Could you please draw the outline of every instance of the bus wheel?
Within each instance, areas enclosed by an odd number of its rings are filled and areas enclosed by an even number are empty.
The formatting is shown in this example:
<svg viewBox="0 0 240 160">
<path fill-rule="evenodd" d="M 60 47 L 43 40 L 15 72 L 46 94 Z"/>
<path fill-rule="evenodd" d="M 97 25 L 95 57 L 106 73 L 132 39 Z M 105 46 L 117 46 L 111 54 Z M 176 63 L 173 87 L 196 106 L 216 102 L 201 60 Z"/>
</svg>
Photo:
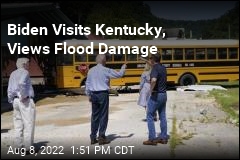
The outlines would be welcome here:
<svg viewBox="0 0 240 160">
<path fill-rule="evenodd" d="M 187 74 L 183 75 L 180 79 L 179 82 L 181 86 L 193 85 L 197 82 L 196 81 L 195 77 L 191 74 Z"/>
</svg>

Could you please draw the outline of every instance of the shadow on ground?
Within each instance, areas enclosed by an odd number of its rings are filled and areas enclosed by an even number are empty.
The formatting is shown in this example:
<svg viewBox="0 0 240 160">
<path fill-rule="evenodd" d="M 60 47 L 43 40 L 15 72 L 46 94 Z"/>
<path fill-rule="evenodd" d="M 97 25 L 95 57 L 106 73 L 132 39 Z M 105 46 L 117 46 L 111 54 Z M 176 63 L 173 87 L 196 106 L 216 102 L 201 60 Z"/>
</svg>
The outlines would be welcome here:
<svg viewBox="0 0 240 160">
<path fill-rule="evenodd" d="M 49 143 L 49 141 L 39 141 L 41 142 L 34 143 L 35 151 L 35 153 L 37 153 L 41 150 L 43 150 L 46 145 L 47 147 L 47 143 Z"/>
<path fill-rule="evenodd" d="M 5 133 L 9 131 L 11 129 L 1 129 L 1 133 Z"/>
<path fill-rule="evenodd" d="M 132 133 L 126 136 L 123 136 L 115 134 L 111 134 L 106 137 L 111 141 L 114 141 L 115 139 L 122 138 L 129 138 L 133 136 L 135 134 Z"/>
</svg>

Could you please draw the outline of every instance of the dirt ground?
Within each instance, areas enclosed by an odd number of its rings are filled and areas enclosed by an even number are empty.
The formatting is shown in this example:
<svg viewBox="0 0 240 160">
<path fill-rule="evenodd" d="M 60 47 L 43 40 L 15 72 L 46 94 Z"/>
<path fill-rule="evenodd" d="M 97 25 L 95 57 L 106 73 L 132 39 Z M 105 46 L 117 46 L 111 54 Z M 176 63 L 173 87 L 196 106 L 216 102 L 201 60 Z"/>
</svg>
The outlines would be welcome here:
<svg viewBox="0 0 240 160">
<path fill-rule="evenodd" d="M 13 154 L 9 149 L 13 144 L 13 138 L 14 134 L 12 118 L 13 111 L 2 113 L 1 118 L 1 158 L 59 158 L 132 158 L 138 158 L 142 159 L 155 158 L 219 158 L 223 159 L 234 158 L 239 158 L 239 126 L 229 123 L 227 115 L 219 108 L 214 99 L 209 97 L 207 92 L 198 92 L 192 91 L 186 92 L 172 91 L 168 91 L 167 111 L 168 129 L 168 133 L 171 137 L 167 145 L 159 144 L 156 146 L 145 146 L 141 143 L 148 138 L 148 134 L 147 123 L 142 119 L 145 119 L 145 109 L 137 105 L 138 93 L 126 94 L 121 94 L 118 96 L 110 96 L 110 111 L 107 135 L 111 142 L 109 145 L 100 146 L 96 145 L 90 145 L 89 135 L 90 133 L 90 124 L 91 108 L 87 96 L 67 96 L 61 95 L 54 97 L 49 97 L 41 100 L 36 103 L 37 112 L 35 134 L 34 146 L 38 151 L 32 155 Z M 157 133 L 160 133 L 159 120 L 155 124 Z M 53 149 L 57 151 L 53 155 Z"/>
</svg>

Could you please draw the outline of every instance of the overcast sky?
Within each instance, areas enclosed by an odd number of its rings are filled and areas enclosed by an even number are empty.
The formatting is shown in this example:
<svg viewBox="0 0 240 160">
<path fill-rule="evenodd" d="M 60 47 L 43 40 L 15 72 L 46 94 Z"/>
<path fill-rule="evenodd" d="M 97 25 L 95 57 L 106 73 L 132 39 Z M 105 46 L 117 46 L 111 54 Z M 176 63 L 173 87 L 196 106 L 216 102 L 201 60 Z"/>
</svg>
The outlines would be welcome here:
<svg viewBox="0 0 240 160">
<path fill-rule="evenodd" d="M 219 17 L 234 7 L 237 1 L 145 1 L 151 8 L 152 13 L 156 16 L 160 18 L 162 18 L 174 20 L 191 20 L 212 19 L 217 18 Z"/>
</svg>

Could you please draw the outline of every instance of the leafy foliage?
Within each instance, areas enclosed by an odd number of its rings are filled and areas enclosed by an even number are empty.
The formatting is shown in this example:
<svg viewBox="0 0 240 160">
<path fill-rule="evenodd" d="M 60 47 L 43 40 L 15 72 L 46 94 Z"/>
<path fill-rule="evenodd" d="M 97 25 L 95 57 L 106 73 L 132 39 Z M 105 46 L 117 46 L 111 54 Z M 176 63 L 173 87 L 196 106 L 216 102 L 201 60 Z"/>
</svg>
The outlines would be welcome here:
<svg viewBox="0 0 240 160">
<path fill-rule="evenodd" d="M 106 24 L 105 27 L 123 27 L 124 24 L 130 27 L 137 27 L 144 26 L 146 22 L 151 26 L 167 28 L 185 28 L 185 34 L 186 38 L 190 38 L 190 32 L 192 32 L 193 38 L 212 39 L 229 39 L 227 38 L 235 39 L 239 39 L 239 2 L 236 3 L 235 7 L 220 17 L 216 19 L 208 20 L 188 21 L 182 20 L 169 20 L 157 17 L 152 14 L 149 6 L 141 1 L 130 1 L 126 2 L 120 1 L 68 1 L 64 2 L 60 2 L 61 9 L 74 23 L 79 24 L 90 27 L 93 34 L 95 28 L 95 24 Z M 103 38 L 110 39 L 152 39 L 154 36 L 138 35 L 134 36 L 118 35 L 107 35 Z"/>
</svg>

